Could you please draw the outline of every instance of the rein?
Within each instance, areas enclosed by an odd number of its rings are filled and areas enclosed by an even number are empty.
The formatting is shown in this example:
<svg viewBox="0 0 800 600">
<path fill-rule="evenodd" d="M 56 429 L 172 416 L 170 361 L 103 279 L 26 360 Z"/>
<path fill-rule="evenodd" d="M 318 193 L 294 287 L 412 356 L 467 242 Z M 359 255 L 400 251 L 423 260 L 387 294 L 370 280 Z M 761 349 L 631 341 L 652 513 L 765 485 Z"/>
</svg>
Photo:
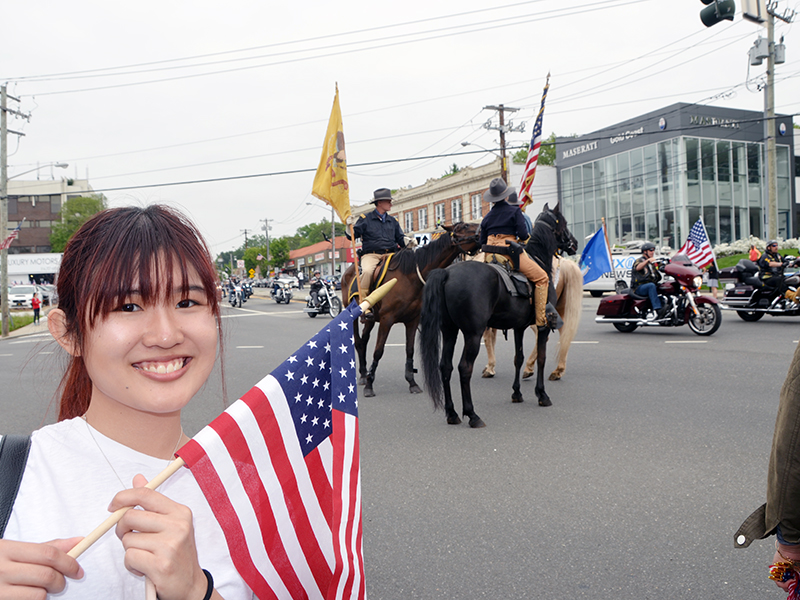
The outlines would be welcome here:
<svg viewBox="0 0 800 600">
<path fill-rule="evenodd" d="M 452 232 L 448 232 L 452 244 L 458 247 L 460 252 L 473 256 L 479 251 L 479 235 L 477 232 L 473 235 L 465 237 L 455 237 Z M 427 284 L 419 268 L 418 264 L 415 264 L 415 269 L 419 280 L 423 286 Z M 471 251 L 467 251 L 462 248 L 461 245 L 469 242 L 473 242 L 476 244 L 476 248 Z"/>
</svg>

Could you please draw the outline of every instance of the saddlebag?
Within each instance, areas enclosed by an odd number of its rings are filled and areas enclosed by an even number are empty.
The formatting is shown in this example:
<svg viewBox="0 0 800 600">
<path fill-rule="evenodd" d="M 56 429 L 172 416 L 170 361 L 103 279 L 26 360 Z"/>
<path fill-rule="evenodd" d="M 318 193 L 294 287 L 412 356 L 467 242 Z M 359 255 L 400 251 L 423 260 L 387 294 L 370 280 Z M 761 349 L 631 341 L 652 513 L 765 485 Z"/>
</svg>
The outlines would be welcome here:
<svg viewBox="0 0 800 600">
<path fill-rule="evenodd" d="M 627 296 L 618 294 L 617 295 L 613 295 L 603 299 L 600 303 L 596 314 L 599 316 L 618 316 L 622 314 L 624 309 L 624 306 L 627 300 Z"/>
</svg>

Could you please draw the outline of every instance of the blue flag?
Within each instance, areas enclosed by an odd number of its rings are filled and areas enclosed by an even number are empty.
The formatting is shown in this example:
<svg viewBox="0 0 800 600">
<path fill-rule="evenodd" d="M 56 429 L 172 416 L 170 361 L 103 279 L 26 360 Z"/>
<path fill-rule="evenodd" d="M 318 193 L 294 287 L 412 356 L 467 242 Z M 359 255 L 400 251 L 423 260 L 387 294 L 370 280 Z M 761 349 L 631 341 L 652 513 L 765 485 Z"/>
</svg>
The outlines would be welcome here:
<svg viewBox="0 0 800 600">
<path fill-rule="evenodd" d="M 603 227 L 600 228 L 586 245 L 582 253 L 580 261 L 580 265 L 583 276 L 583 283 L 586 284 L 598 279 L 606 273 L 613 272 L 611 254 L 605 236 Z"/>
</svg>

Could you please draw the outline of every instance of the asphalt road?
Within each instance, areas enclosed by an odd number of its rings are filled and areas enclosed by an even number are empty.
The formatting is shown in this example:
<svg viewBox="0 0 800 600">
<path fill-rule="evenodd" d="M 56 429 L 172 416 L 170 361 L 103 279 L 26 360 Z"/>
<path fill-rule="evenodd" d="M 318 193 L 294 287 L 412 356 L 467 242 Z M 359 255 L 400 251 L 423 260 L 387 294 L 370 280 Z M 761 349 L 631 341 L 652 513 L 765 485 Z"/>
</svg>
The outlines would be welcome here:
<svg viewBox="0 0 800 600">
<path fill-rule="evenodd" d="M 368 596 L 374 599 L 450 598 L 635 599 L 745 599 L 783 597 L 766 576 L 773 540 L 760 541 L 747 550 L 733 549 L 733 532 L 764 500 L 767 464 L 780 389 L 800 334 L 800 321 L 767 317 L 757 323 L 745 323 L 726 311 L 721 329 L 710 338 L 697 337 L 686 327 L 675 329 L 652 328 L 625 335 L 593 321 L 597 300 L 585 297 L 583 319 L 562 381 L 547 383 L 553 407 L 538 407 L 530 380 L 523 382 L 524 404 L 511 404 L 512 343 L 498 339 L 498 375 L 492 380 L 473 379 L 476 410 L 488 426 L 482 430 L 447 425 L 442 412 L 434 412 L 427 394 L 410 395 L 403 374 L 403 329 L 394 329 L 375 383 L 376 398 L 360 400 L 364 538 Z M 224 367 L 228 399 L 237 398 L 325 324 L 328 317 L 307 318 L 299 302 L 286 306 L 253 297 L 242 309 L 225 308 Z M 0 341 L 0 432 L 24 433 L 54 419 L 53 396 L 63 358 L 48 335 Z M 184 412 L 186 433 L 194 433 L 224 409 L 219 373 Z M 550 342 L 551 357 L 555 358 L 556 342 Z"/>
</svg>

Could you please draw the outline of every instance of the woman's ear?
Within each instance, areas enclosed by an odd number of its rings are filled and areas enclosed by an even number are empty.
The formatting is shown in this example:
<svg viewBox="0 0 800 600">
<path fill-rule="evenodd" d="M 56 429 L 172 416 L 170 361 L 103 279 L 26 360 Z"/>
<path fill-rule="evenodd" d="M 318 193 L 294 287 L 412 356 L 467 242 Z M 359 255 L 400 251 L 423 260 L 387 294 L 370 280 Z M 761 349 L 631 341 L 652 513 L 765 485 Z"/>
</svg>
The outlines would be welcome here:
<svg viewBox="0 0 800 600">
<path fill-rule="evenodd" d="M 80 350 L 73 338 L 67 331 L 66 316 L 63 310 L 59 309 L 52 309 L 47 315 L 47 322 L 50 333 L 59 344 L 63 348 L 72 356 L 80 356 Z"/>
</svg>

